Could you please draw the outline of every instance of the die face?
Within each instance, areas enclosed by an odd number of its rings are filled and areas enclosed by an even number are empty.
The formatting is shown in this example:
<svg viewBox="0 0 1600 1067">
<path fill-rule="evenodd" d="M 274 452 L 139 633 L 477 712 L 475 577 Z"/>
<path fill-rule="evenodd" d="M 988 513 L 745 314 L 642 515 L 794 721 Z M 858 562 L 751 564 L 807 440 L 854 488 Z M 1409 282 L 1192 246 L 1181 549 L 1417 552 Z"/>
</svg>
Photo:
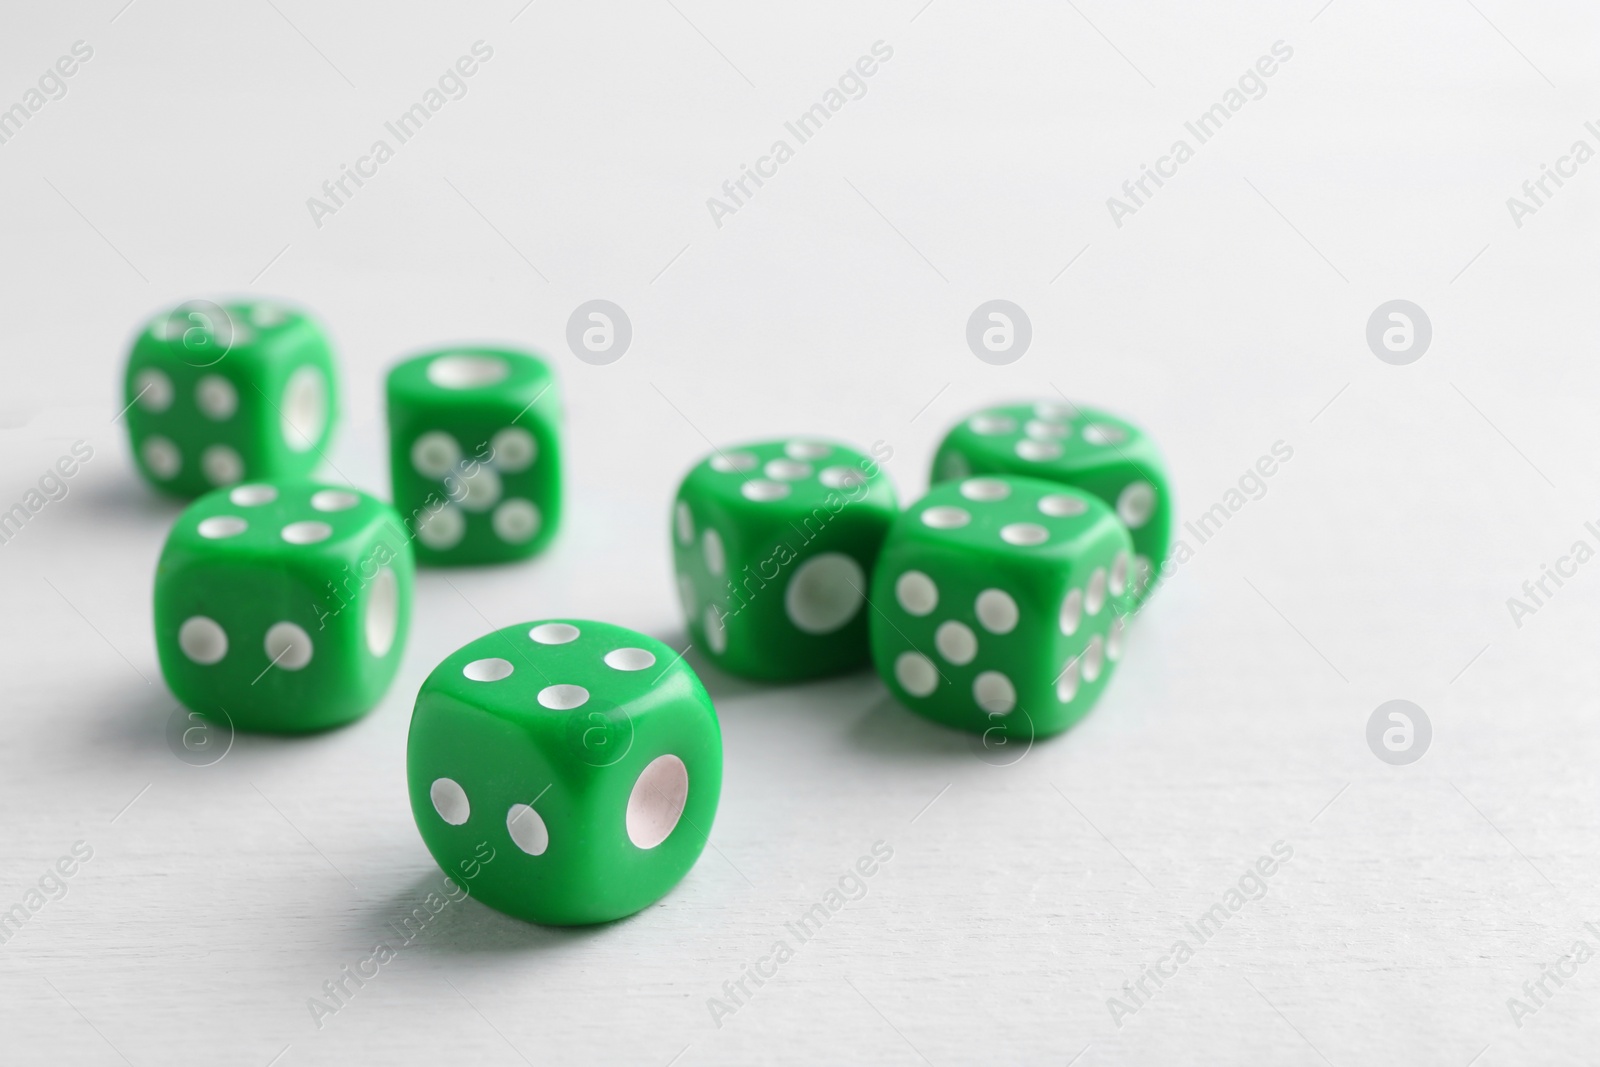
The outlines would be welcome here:
<svg viewBox="0 0 1600 1067">
<path fill-rule="evenodd" d="M 667 644 L 622 627 L 587 620 L 558 619 L 513 626 L 482 637 L 449 656 L 430 675 L 419 692 L 408 741 L 408 781 L 413 813 L 426 846 L 445 872 L 472 877 L 466 888 L 485 904 L 528 921 L 556 925 L 604 922 L 631 914 L 661 898 L 688 872 L 704 848 L 721 792 L 721 737 L 711 700 L 693 671 Z"/>
<path fill-rule="evenodd" d="M 999 729 L 1017 741 L 1057 733 L 1082 718 L 1098 699 L 1122 650 L 1123 618 L 1133 607 L 1130 583 L 1132 540 L 1106 504 L 1090 493 L 1044 480 L 1011 476 L 980 476 L 937 485 L 895 523 L 885 545 L 873 586 L 872 647 L 875 666 L 894 696 L 913 711 L 944 724 L 981 733 Z"/>
<path fill-rule="evenodd" d="M 408 538 L 395 512 L 382 502 L 354 490 L 297 481 L 249 483 L 207 494 L 184 511 L 169 535 L 156 572 L 154 611 L 157 651 L 168 686 L 185 706 L 244 730 L 289 733 L 326 729 L 358 718 L 379 702 L 398 670 L 409 624 L 414 568 Z"/>
<path fill-rule="evenodd" d="M 425 354 L 401 363 L 390 372 L 387 383 L 393 500 L 415 534 L 418 562 L 429 565 L 468 565 L 525 559 L 539 552 L 556 533 L 561 516 L 560 407 L 554 379 L 545 362 L 529 354 L 506 349 L 458 348 Z"/>
<path fill-rule="evenodd" d="M 870 660 L 866 596 L 882 542 L 899 509 L 893 487 L 879 466 L 863 453 L 835 443 L 801 439 L 756 443 L 720 451 L 697 465 L 681 483 L 670 519 L 675 571 L 692 641 L 721 669 L 748 678 L 773 681 L 819 677 L 865 667 Z"/>
<path fill-rule="evenodd" d="M 1053 480 L 1091 492 L 1109 505 L 1131 533 L 1135 551 L 1134 576 L 1137 600 L 1148 596 L 1154 576 L 1170 549 L 1173 521 L 1172 498 L 1164 465 L 1151 439 L 1133 424 L 1102 411 L 1058 401 L 988 408 L 968 418 L 949 432 L 934 458 L 933 478 L 936 482 L 982 474 L 1008 474 Z"/>
<path fill-rule="evenodd" d="M 288 479 L 309 477 L 331 437 L 337 406 L 332 350 L 322 330 L 305 314 L 275 303 L 233 303 L 225 307 L 195 302 L 157 316 L 141 330 L 133 345 L 125 371 L 126 420 L 136 465 L 151 485 L 175 495 L 190 497 L 249 479 Z"/>
</svg>

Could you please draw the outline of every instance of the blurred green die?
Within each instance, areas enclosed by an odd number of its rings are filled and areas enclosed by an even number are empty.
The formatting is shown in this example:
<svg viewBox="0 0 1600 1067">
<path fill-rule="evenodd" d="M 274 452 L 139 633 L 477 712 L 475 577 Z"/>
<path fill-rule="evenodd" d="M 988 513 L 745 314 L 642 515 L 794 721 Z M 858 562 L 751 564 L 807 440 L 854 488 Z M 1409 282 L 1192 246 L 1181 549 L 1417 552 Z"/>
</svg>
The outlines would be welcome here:
<svg viewBox="0 0 1600 1067">
<path fill-rule="evenodd" d="M 939 482 L 986 474 L 1008 474 L 1047 479 L 1085 490 L 1109 504 L 1131 533 L 1135 554 L 1133 582 L 1137 601 L 1147 597 L 1171 544 L 1174 513 L 1166 469 L 1152 440 L 1134 424 L 1102 411 L 1061 402 L 1039 402 L 986 409 L 964 420 L 946 435 L 934 458 L 932 479 Z"/>
<path fill-rule="evenodd" d="M 155 317 L 136 336 L 126 365 L 124 383 L 125 416 L 136 466 L 146 480 L 161 491 L 188 497 L 246 480 L 306 478 L 315 470 L 330 439 L 338 408 L 332 350 L 322 329 L 303 312 L 272 302 L 238 302 L 222 306 L 204 301 L 192 301 Z"/>
<path fill-rule="evenodd" d="M 530 354 L 507 349 L 457 348 L 425 354 L 400 363 L 388 373 L 387 392 L 393 501 L 415 533 L 418 563 L 429 565 L 467 565 L 522 560 L 539 552 L 556 533 L 561 514 L 560 405 L 554 377 L 544 361 Z"/>
<path fill-rule="evenodd" d="M 866 598 L 879 548 L 899 508 L 892 485 L 875 460 L 847 446 L 814 440 L 777 440 L 718 451 L 694 467 L 679 486 L 670 525 L 676 575 L 692 641 L 721 669 L 747 678 L 776 681 L 819 677 L 865 667 L 870 660 Z"/>
</svg>

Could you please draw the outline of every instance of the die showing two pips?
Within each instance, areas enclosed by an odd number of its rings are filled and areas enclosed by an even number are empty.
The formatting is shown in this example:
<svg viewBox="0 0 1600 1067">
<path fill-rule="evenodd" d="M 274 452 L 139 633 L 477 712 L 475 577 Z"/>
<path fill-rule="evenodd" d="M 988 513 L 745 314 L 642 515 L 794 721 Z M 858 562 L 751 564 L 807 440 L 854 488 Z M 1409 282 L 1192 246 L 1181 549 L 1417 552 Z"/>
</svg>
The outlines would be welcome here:
<svg viewBox="0 0 1600 1067">
<path fill-rule="evenodd" d="M 291 733 L 323 729 L 353 721 L 377 705 L 398 670 L 409 623 L 414 568 L 409 537 L 391 508 L 361 491 L 297 481 L 249 483 L 211 492 L 184 510 L 169 533 L 157 567 L 154 592 L 154 633 L 162 672 L 175 695 L 189 709 L 244 730 Z"/>
</svg>

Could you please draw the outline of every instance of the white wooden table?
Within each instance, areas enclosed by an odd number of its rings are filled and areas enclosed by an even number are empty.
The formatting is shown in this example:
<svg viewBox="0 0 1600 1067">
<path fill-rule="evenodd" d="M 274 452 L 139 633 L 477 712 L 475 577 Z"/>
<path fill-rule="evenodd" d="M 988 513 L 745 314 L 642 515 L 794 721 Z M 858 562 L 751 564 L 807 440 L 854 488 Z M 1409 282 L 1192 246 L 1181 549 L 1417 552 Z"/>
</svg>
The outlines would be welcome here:
<svg viewBox="0 0 1600 1067">
<path fill-rule="evenodd" d="M 0 110 L 81 40 L 94 52 L 0 147 L 0 510 L 18 502 L 77 440 L 94 455 L 0 550 L 0 908 L 24 913 L 0 946 L 0 1061 L 97 1064 L 604 1063 L 1546 1064 L 1592 1062 L 1600 1035 L 1597 730 L 1600 563 L 1559 563 L 1579 540 L 1600 550 L 1596 223 L 1600 163 L 1562 163 L 1600 105 L 1594 10 L 1576 4 L 1306 5 L 817 3 L 766 9 L 713 1 L 355 6 L 106 1 L 0 15 Z M 771 689 L 704 672 L 725 730 L 726 785 L 710 848 L 676 892 L 634 918 L 598 929 L 541 930 L 468 902 L 449 904 L 407 943 L 395 925 L 442 885 L 405 803 L 403 757 L 411 699 L 434 662 L 492 626 L 559 614 L 611 619 L 681 643 L 665 530 L 675 480 L 709 445 L 792 432 L 889 443 L 902 500 L 915 499 L 944 428 L 981 404 L 1061 392 L 1129 414 L 1162 441 L 1185 522 L 1227 512 L 1141 618 L 1109 695 L 1081 726 L 1050 742 L 996 754 L 900 710 L 870 674 Z M 528 567 L 421 575 L 404 669 L 382 706 L 351 728 L 304 740 L 241 736 L 209 767 L 177 759 L 149 625 L 153 563 L 176 510 L 135 481 L 117 414 L 119 366 L 134 325 L 168 302 L 226 293 L 277 294 L 313 307 L 337 338 L 347 410 L 328 477 L 386 490 L 380 376 L 400 354 L 455 339 L 507 339 L 549 351 L 567 391 L 571 521 L 552 553 Z M 307 207 L 480 39 L 493 55 L 331 215 Z M 580 363 L 564 343 L 571 310 L 597 297 L 627 309 L 633 347 L 608 367 Z M 1027 310 L 1033 346 L 1007 367 L 980 363 L 963 340 L 972 309 L 1000 297 Z M 1433 324 L 1423 358 L 1394 367 L 1367 348 L 1367 318 L 1389 299 L 1413 300 Z M 1367 747 L 1368 717 L 1393 698 L 1421 706 L 1433 733 L 1421 760 L 1392 767 Z M 786 129 L 880 41 L 893 52 L 804 144 Z M 1187 130 L 1280 40 L 1293 52 L 1203 143 Z M 395 955 L 332 1013 L 307 1006 L 382 943 Z M 1252 500 L 1228 492 L 1279 441 L 1294 451 Z M 746 164 L 772 173 L 728 214 L 706 206 Z M 1544 165 L 1569 171 L 1517 220 L 1507 204 Z M 809 934 L 794 925 L 842 882 L 850 898 Z M 1522 588 L 1558 564 L 1569 572 L 1534 603 Z M 845 877 L 872 850 L 892 855 L 859 883 Z M 1130 201 L 1144 164 L 1170 173 Z M 785 137 L 793 158 L 759 163 Z"/>
</svg>

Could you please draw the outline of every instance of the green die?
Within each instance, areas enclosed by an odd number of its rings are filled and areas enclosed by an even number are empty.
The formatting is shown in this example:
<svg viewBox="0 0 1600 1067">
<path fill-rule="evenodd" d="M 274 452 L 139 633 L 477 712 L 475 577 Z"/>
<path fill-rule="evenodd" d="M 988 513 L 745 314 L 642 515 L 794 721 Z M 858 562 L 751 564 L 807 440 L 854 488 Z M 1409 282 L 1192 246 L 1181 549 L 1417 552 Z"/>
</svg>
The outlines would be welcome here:
<svg viewBox="0 0 1600 1067">
<path fill-rule="evenodd" d="M 159 662 L 170 689 L 187 708 L 246 730 L 289 733 L 325 729 L 357 719 L 378 703 L 398 671 L 409 622 L 415 568 L 408 536 L 392 508 L 363 492 L 300 481 L 250 483 L 204 495 L 183 511 L 169 534 L 158 563 L 154 594 L 154 623 Z"/>
<path fill-rule="evenodd" d="M 224 307 L 196 300 L 162 314 L 141 329 L 132 346 L 125 372 L 126 421 L 137 468 L 154 487 L 186 498 L 245 480 L 305 478 L 312 475 L 330 439 L 337 409 L 332 348 L 320 327 L 303 313 L 271 302 L 237 303 Z"/>
<path fill-rule="evenodd" d="M 412 811 L 424 842 L 439 865 L 480 901 L 520 919 L 551 925 L 595 924 L 632 914 L 661 898 L 687 873 L 703 850 L 717 808 L 723 771 L 720 727 L 710 698 L 692 669 L 666 644 L 623 627 L 594 621 L 562 619 L 514 626 L 481 637 L 448 656 L 426 679 L 417 697 L 407 748 L 407 774 Z"/>
<path fill-rule="evenodd" d="M 1165 468 L 1152 440 L 1133 424 L 1104 412 L 1058 401 L 989 408 L 963 421 L 948 433 L 935 455 L 932 478 L 937 482 L 984 474 L 1007 474 L 1042 478 L 1083 489 L 1111 505 L 1132 536 L 1135 555 L 1133 583 L 1137 601 L 1148 597 L 1158 568 L 1166 559 L 1172 536 L 1173 517 L 1172 500 Z"/>
<path fill-rule="evenodd" d="M 894 695 L 909 708 L 940 723 L 981 733 L 997 728 L 1019 739 L 1056 734 L 1084 716 L 1103 690 L 1122 651 L 1126 613 L 1133 608 L 1129 577 L 1132 548 L 1131 537 L 1106 504 L 1087 492 L 1038 479 L 996 475 L 940 484 L 897 520 L 884 546 L 873 587 L 872 651 L 876 668 Z"/>
<path fill-rule="evenodd" d="M 523 559 L 538 553 L 556 533 L 561 513 L 560 408 L 554 377 L 544 361 L 526 353 L 504 349 L 472 348 L 427 353 L 398 364 L 387 376 L 387 393 L 393 501 L 416 534 L 418 562 L 425 565 L 483 564 Z"/>
<path fill-rule="evenodd" d="M 756 443 L 715 453 L 692 469 L 679 486 L 671 523 L 677 581 L 692 641 L 719 667 L 737 676 L 772 681 L 819 677 L 864 667 L 870 660 L 866 598 L 879 548 L 899 508 L 892 485 L 873 459 L 842 445 L 808 440 Z"/>
</svg>

